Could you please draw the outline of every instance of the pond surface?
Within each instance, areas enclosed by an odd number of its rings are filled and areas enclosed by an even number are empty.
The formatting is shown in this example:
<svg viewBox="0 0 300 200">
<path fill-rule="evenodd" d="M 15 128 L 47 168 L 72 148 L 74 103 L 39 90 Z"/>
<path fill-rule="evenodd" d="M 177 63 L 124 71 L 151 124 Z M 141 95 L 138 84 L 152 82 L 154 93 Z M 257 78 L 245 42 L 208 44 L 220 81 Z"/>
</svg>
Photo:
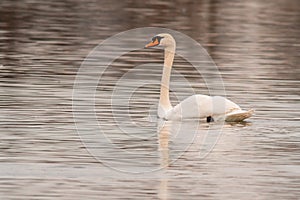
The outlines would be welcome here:
<svg viewBox="0 0 300 200">
<path fill-rule="evenodd" d="M 22 0 L 18 1 L 1 0 L 0 8 L 0 199 L 7 199 L 165 199 L 298 199 L 300 195 L 300 67 L 300 5 L 298 0 L 250 1 L 233 0 L 229 1 L 206 0 L 196 1 L 166 1 L 156 0 L 146 3 L 128 0 L 122 1 L 55 1 Z M 159 87 L 162 69 L 163 51 L 155 49 L 142 49 L 132 51 L 118 58 L 108 67 L 99 61 L 96 67 L 104 72 L 95 89 L 95 101 L 88 98 L 91 79 L 99 75 L 92 70 L 85 81 L 78 84 L 88 87 L 81 100 L 94 108 L 94 116 L 90 116 L 89 108 L 74 111 L 74 85 L 77 73 L 83 61 L 96 46 L 112 35 L 134 28 L 151 27 L 167 28 L 182 32 L 200 43 L 215 62 L 222 77 L 227 97 L 246 109 L 255 108 L 255 116 L 243 123 L 233 124 L 207 123 L 194 121 L 158 121 L 155 116 L 159 94 Z M 171 99 L 173 104 L 192 94 L 221 94 L 209 89 L 205 78 L 180 56 L 176 55 L 171 81 Z M 152 38 L 146 35 L 144 39 L 138 38 L 134 42 L 145 44 Z M 119 51 L 121 45 L 113 44 L 111 51 Z M 97 127 L 90 122 L 97 118 Z M 74 117 L 79 116 L 82 121 L 78 122 Z M 87 128 L 80 129 L 83 122 Z M 204 71 L 211 75 L 208 67 Z"/>
</svg>

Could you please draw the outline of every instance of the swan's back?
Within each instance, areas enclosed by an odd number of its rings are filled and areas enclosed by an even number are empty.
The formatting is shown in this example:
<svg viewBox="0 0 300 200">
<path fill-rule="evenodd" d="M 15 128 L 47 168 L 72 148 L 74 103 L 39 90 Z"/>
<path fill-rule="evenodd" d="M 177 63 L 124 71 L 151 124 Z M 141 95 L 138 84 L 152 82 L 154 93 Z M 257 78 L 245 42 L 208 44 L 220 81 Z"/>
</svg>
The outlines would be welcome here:
<svg viewBox="0 0 300 200">
<path fill-rule="evenodd" d="M 205 95 L 194 95 L 187 98 L 177 105 L 167 113 L 167 119 L 193 118 L 204 118 L 209 117 L 218 118 L 223 116 L 234 111 L 241 110 L 239 106 L 231 101 L 223 97 L 219 96 L 213 96 L 213 97 Z"/>
</svg>

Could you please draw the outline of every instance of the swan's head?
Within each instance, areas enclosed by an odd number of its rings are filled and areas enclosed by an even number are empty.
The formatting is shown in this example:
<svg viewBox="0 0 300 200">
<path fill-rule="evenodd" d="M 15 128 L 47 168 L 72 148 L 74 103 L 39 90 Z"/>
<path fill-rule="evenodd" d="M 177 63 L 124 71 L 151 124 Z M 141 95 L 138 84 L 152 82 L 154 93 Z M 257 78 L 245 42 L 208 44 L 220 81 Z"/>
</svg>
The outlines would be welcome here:
<svg viewBox="0 0 300 200">
<path fill-rule="evenodd" d="M 153 37 L 151 42 L 146 45 L 145 47 L 148 48 L 148 47 L 161 46 L 165 48 L 174 48 L 175 50 L 175 44 L 176 46 L 175 40 L 170 34 L 166 33 L 162 33 L 160 34 L 159 34 Z"/>
</svg>

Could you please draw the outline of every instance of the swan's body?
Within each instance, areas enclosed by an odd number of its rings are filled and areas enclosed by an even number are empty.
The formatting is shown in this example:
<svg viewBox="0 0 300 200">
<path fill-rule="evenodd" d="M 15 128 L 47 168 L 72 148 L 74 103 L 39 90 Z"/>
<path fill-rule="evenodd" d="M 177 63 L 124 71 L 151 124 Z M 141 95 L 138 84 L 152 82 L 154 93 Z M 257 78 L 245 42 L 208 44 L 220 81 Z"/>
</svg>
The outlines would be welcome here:
<svg viewBox="0 0 300 200">
<path fill-rule="evenodd" d="M 160 34 L 152 38 L 152 40 L 146 47 L 158 46 L 159 45 L 164 47 L 164 65 L 160 92 L 160 96 L 158 108 L 158 117 L 168 120 L 171 119 L 199 118 L 206 118 L 208 122 L 215 120 L 236 121 L 242 121 L 249 117 L 253 114 L 253 110 L 245 111 L 241 109 L 238 105 L 231 101 L 223 97 L 218 96 L 196 95 L 191 96 L 187 98 L 178 104 L 174 107 L 172 107 L 169 97 L 169 86 L 171 71 L 175 53 L 176 43 L 173 37 L 169 34 Z"/>
</svg>

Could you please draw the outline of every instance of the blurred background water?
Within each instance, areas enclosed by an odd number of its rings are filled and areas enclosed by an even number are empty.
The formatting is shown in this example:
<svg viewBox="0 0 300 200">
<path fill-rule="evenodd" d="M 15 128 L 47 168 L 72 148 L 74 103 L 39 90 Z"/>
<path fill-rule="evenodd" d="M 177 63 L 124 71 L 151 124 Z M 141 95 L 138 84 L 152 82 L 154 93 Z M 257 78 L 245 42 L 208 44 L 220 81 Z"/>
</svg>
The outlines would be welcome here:
<svg viewBox="0 0 300 200">
<path fill-rule="evenodd" d="M 1 0 L 0 5 L 0 175 L 0 199 L 97 199 L 276 199 L 298 199 L 300 195 L 300 115 L 299 97 L 300 61 L 300 4 L 298 0 L 249 1 L 233 0 L 228 1 L 210 0 L 193 1 L 189 0 L 171 1 L 154 0 L 147 2 L 129 0 L 121 1 L 73 0 L 55 1 L 21 0 L 17 1 Z M 117 124 L 111 110 L 110 96 L 120 77 L 131 69 L 141 64 L 152 63 L 162 65 L 162 50 L 141 50 L 124 55 L 107 70 L 104 79 L 97 89 L 95 106 L 101 130 L 90 131 L 91 134 L 105 134 L 118 150 L 111 149 L 107 141 L 97 141 L 95 147 L 104 153 L 104 162 L 92 156 L 76 130 L 72 110 L 72 96 L 74 80 L 82 62 L 95 46 L 114 34 L 134 28 L 147 26 L 162 27 L 182 32 L 199 42 L 206 49 L 217 65 L 224 81 L 227 97 L 245 108 L 255 108 L 256 115 L 243 124 L 225 124 L 214 148 L 204 159 L 199 159 L 198 154 L 210 130 L 220 130 L 217 124 L 195 126 L 191 121 L 179 125 L 169 122 L 159 129 L 156 121 L 144 120 L 155 110 L 159 94 L 160 67 L 148 68 L 128 79 L 128 89 L 140 78 L 157 81 L 137 88 L 132 96 L 129 108 L 120 108 L 117 113 L 127 134 Z M 208 94 L 204 80 L 177 55 L 173 68 L 185 76 L 197 93 Z M 135 174 L 119 172 L 118 167 L 132 171 L 139 164 L 162 169 L 152 173 Z M 189 96 L 191 91 L 173 77 L 174 91 L 171 100 L 176 103 L 176 95 Z M 122 157 L 117 153 L 121 151 L 130 152 Z M 151 39 L 146 36 L 145 44 Z M 175 137 L 180 129 L 182 134 Z"/>
</svg>

